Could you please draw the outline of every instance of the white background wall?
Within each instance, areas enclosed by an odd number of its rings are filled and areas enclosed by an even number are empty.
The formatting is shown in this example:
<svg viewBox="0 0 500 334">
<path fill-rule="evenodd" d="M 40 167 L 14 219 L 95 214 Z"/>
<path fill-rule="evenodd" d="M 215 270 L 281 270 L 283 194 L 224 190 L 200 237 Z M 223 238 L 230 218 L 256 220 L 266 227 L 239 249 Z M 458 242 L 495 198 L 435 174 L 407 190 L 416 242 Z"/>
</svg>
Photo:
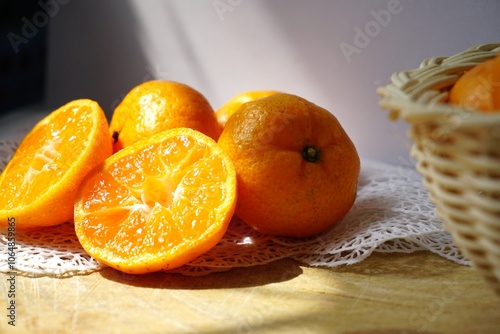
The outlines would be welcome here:
<svg viewBox="0 0 500 334">
<path fill-rule="evenodd" d="M 336 115 L 353 140 L 361 156 L 397 164 L 409 164 L 408 141 L 405 136 L 406 126 L 403 122 L 391 123 L 378 105 L 377 86 L 387 83 L 393 71 L 417 67 L 422 60 L 432 56 L 451 55 L 477 44 L 500 41 L 500 0 L 469 1 L 465 0 L 331 0 L 184 0 L 172 1 L 150 0 L 71 0 L 61 6 L 51 22 L 47 102 L 49 107 L 54 108 L 72 99 L 85 97 L 97 100 L 109 115 L 125 93 L 138 83 L 155 78 L 179 81 L 190 85 L 202 92 L 216 109 L 233 95 L 246 90 L 275 89 L 299 95 L 327 109 Z M 358 51 L 347 58 L 340 46 L 350 44 Z M 369 40 L 363 40 L 356 31 L 372 28 Z M 388 7 L 394 13 L 377 20 L 373 13 L 388 13 Z"/>
</svg>

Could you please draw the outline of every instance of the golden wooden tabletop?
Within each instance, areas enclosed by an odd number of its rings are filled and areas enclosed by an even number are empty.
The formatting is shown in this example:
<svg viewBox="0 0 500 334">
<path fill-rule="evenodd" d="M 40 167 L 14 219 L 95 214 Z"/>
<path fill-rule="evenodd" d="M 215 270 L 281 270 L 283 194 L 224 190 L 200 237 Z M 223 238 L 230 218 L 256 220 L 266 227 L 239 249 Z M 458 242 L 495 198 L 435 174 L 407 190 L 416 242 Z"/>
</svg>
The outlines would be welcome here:
<svg viewBox="0 0 500 334">
<path fill-rule="evenodd" d="M 176 274 L 158 273 L 139 276 L 126 275 L 110 269 L 88 275 L 61 279 L 44 277 L 38 278 L 16 277 L 16 327 L 8 326 L 8 318 L 4 315 L 0 324 L 0 333 L 268 333 L 392 333 L 500 333 L 500 296 L 495 295 L 473 268 L 459 265 L 428 252 L 418 252 L 411 254 L 375 254 L 358 264 L 331 269 L 303 267 L 291 260 L 283 260 L 263 266 L 233 270 L 201 277 L 187 277 Z M 0 296 L 7 296 L 8 288 L 7 275 L 1 275 Z M 3 313 L 8 313 L 3 302 Z"/>
</svg>

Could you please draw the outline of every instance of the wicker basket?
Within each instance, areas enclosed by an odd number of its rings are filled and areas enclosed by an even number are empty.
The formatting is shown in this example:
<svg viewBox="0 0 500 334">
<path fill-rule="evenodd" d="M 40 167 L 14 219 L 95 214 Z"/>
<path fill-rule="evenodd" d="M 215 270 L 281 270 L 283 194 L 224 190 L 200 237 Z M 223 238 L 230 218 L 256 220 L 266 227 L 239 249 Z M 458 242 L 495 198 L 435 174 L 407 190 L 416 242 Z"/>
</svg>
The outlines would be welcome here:
<svg viewBox="0 0 500 334">
<path fill-rule="evenodd" d="M 475 46 L 454 56 L 429 58 L 421 63 L 420 68 L 393 73 L 391 84 L 379 88 L 377 92 L 381 97 L 380 106 L 390 111 L 391 118 L 402 118 L 410 124 L 408 135 L 413 142 L 411 154 L 417 161 L 417 169 L 424 177 L 424 184 L 429 192 L 429 198 L 436 206 L 436 213 L 444 222 L 445 229 L 451 233 L 456 244 L 496 292 L 500 296 L 500 112 L 487 114 L 468 110 L 447 104 L 449 90 L 463 73 L 477 64 L 494 57 L 500 50 L 500 43 Z"/>
</svg>

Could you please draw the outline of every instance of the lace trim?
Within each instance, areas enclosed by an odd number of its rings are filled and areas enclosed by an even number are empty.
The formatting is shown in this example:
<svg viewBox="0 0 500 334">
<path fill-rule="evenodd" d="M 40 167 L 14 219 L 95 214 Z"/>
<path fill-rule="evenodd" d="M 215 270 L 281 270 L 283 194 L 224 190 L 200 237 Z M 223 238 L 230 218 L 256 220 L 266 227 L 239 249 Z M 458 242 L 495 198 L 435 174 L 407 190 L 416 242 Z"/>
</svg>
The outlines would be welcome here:
<svg viewBox="0 0 500 334">
<path fill-rule="evenodd" d="M 434 207 L 428 200 L 428 194 L 422 184 L 421 176 L 413 169 L 363 159 L 358 189 L 358 196 L 351 210 L 338 226 L 318 236 L 302 239 L 294 239 L 266 236 L 250 228 L 237 218 L 233 219 L 225 236 L 213 249 L 186 265 L 171 271 L 185 275 L 204 275 L 214 272 L 228 270 L 235 267 L 246 267 L 265 264 L 279 259 L 290 258 L 309 266 L 332 267 L 360 262 L 375 251 L 388 253 L 395 252 L 411 253 L 416 251 L 427 250 L 460 264 L 471 265 L 455 245 L 449 233 L 444 230 L 442 222 L 435 216 Z M 19 274 L 29 276 L 48 276 L 63 277 L 87 274 L 103 269 L 105 266 L 86 254 L 77 239 L 72 224 L 66 223 L 34 231 L 24 232 L 16 231 L 15 262 L 15 271 Z M 0 235 L 0 272 L 10 272 L 7 235 L 4 230 Z M 0 170 L 4 168 L 17 146 L 17 141 L 0 141 Z"/>
</svg>

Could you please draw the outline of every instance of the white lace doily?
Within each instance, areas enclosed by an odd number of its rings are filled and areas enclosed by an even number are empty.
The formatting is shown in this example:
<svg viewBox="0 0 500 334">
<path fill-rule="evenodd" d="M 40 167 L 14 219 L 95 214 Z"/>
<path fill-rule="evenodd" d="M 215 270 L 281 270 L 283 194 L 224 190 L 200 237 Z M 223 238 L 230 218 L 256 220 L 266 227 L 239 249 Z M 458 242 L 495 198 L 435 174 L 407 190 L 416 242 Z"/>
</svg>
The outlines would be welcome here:
<svg viewBox="0 0 500 334">
<path fill-rule="evenodd" d="M 413 169 L 401 166 L 394 166 L 363 159 L 356 202 L 348 214 L 338 226 L 318 236 L 305 239 L 294 239 L 265 236 L 253 230 L 235 217 L 231 223 L 227 232 L 218 245 L 190 263 L 173 271 L 187 275 L 202 275 L 217 271 L 222 271 L 237 267 L 245 267 L 264 264 L 283 258 L 290 258 L 310 266 L 332 267 L 360 262 L 366 258 L 373 252 L 401 252 L 408 253 L 421 250 L 428 250 L 459 264 L 470 265 L 453 243 L 450 234 L 444 231 L 442 222 L 436 218 L 433 205 L 429 202 L 427 192 L 422 184 L 420 175 Z M 46 275 L 62 277 L 90 273 L 105 267 L 86 254 L 80 245 L 71 223 L 61 225 L 50 227 L 35 231 L 27 232 L 16 231 L 16 257 L 15 270 L 19 274 L 34 276 Z M 0 142 L 0 171 L 4 168 L 17 144 L 15 141 Z M 9 272 L 7 238 L 6 234 L 0 234 L 0 272 Z"/>
</svg>

